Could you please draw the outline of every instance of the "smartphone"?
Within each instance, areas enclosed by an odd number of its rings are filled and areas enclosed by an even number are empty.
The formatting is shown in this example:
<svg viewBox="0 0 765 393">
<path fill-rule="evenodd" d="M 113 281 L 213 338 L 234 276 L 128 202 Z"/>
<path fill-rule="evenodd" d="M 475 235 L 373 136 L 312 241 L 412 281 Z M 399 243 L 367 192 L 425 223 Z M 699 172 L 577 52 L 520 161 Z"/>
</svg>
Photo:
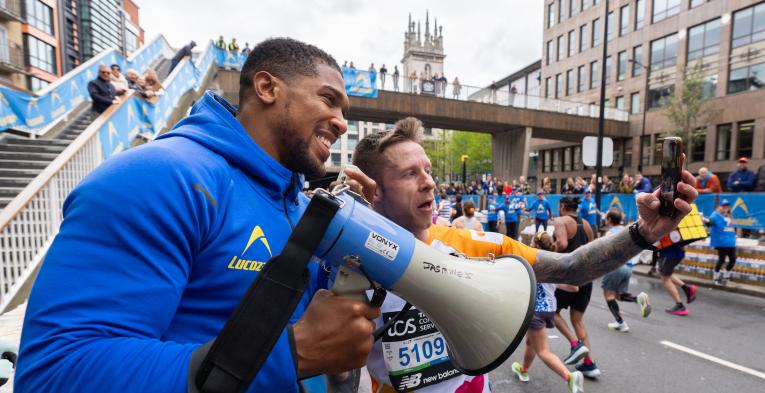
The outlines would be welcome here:
<svg viewBox="0 0 765 393">
<path fill-rule="evenodd" d="M 679 212 L 674 206 L 674 200 L 681 196 L 677 190 L 677 184 L 681 181 L 684 162 L 682 137 L 668 137 L 663 140 L 662 151 L 663 154 L 661 166 L 660 203 L 661 203 L 659 213 L 665 216 L 675 218 Z"/>
</svg>

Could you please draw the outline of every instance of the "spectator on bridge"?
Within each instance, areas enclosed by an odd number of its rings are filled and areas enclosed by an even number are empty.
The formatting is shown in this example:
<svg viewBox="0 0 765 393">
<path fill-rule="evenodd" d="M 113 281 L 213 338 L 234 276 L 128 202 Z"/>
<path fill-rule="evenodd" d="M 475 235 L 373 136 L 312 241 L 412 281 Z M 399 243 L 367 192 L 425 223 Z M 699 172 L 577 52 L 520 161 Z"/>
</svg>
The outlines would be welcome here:
<svg viewBox="0 0 765 393">
<path fill-rule="evenodd" d="M 509 105 L 514 107 L 514 103 L 515 97 L 517 93 L 517 89 L 515 85 L 512 85 L 510 89 L 509 101 Z"/>
<path fill-rule="evenodd" d="M 191 40 L 190 43 L 184 46 L 173 56 L 168 74 L 169 75 L 180 62 L 183 59 L 187 57 L 191 58 L 192 54 L 192 50 L 196 45 L 195 41 Z"/>
<path fill-rule="evenodd" d="M 383 89 L 384 91 L 385 86 L 386 76 L 388 71 L 385 65 L 386 64 L 383 64 L 379 71 L 381 85 L 381 89 Z"/>
<path fill-rule="evenodd" d="M 376 74 L 376 69 L 373 62 L 372 64 L 371 62 L 370 68 L 369 66 L 368 72 L 371 74 Z"/>
<path fill-rule="evenodd" d="M 129 89 L 134 90 L 144 98 L 149 98 L 154 97 L 154 91 L 147 91 L 145 88 L 145 80 L 141 77 L 138 74 L 134 69 L 128 69 L 125 74 L 128 84 Z"/>
<path fill-rule="evenodd" d="M 246 41 L 245 46 L 241 51 L 241 55 L 246 59 L 249 55 L 251 51 L 251 49 L 248 42 L 247 43 Z"/>
<path fill-rule="evenodd" d="M 215 41 L 215 46 L 219 48 L 219 49 L 226 50 L 226 43 L 222 34 L 216 42 Z"/>
<path fill-rule="evenodd" d="M 348 62 L 349 61 L 345 60 L 342 65 L 341 69 L 344 70 L 348 68 Z"/>
<path fill-rule="evenodd" d="M 392 75 L 393 77 L 394 90 L 395 92 L 399 92 L 399 78 L 400 74 L 396 64 L 395 66 L 394 64 L 394 71 Z"/>
<path fill-rule="evenodd" d="M 696 188 L 699 193 L 718 193 L 722 192 L 719 178 L 714 174 L 709 171 L 706 167 L 699 168 L 699 174 L 696 181 Z"/>
<path fill-rule="evenodd" d="M 120 100 L 117 96 L 116 90 L 110 81 L 111 73 L 110 68 L 103 64 L 100 64 L 98 70 L 98 77 L 88 83 L 88 91 L 91 98 L 93 100 L 92 109 L 99 114 L 103 113 L 107 108 L 113 104 L 119 104 Z"/>
<path fill-rule="evenodd" d="M 710 229 L 710 246 L 718 251 L 718 260 L 715 266 L 714 271 L 713 280 L 716 285 L 723 285 L 730 279 L 730 275 L 736 262 L 736 234 L 730 210 L 730 204 L 727 199 L 723 199 L 718 207 L 711 215 L 709 219 Z M 729 260 L 724 273 L 720 271 L 725 261 L 726 256 Z"/>
<path fill-rule="evenodd" d="M 447 85 L 448 85 L 448 79 L 444 76 L 446 75 L 442 74 L 440 79 L 441 87 L 442 94 L 440 95 L 444 98 L 445 98 Z"/>
<path fill-rule="evenodd" d="M 431 81 L 434 85 L 435 89 L 435 95 L 439 96 L 441 93 L 441 89 L 440 78 L 438 73 L 436 73 L 431 77 Z"/>
<path fill-rule="evenodd" d="M 164 89 L 162 85 L 156 72 L 152 69 L 148 69 L 144 74 L 144 78 L 145 84 L 144 86 L 146 91 L 151 91 L 156 96 L 164 94 Z"/>
<path fill-rule="evenodd" d="M 409 76 L 410 86 L 410 93 L 415 94 L 417 93 L 417 75 L 416 70 L 412 70 Z"/>
<path fill-rule="evenodd" d="M 122 95 L 127 91 L 128 87 L 128 83 L 125 77 L 121 72 L 121 67 L 117 64 L 111 64 L 111 71 L 110 80 L 111 84 L 115 87 L 116 95 Z"/>
<path fill-rule="evenodd" d="M 350 63 L 348 67 L 350 69 L 356 70 L 354 69 L 356 69 L 354 65 L 353 61 L 350 61 Z"/>
<path fill-rule="evenodd" d="M 633 189 L 633 192 L 638 193 L 644 192 L 645 193 L 650 193 L 653 191 L 653 187 L 649 179 L 643 176 L 641 172 L 638 172 L 635 176 L 635 181 Z"/>
<path fill-rule="evenodd" d="M 452 91 L 453 99 L 459 99 L 461 91 L 461 85 L 459 80 L 456 76 L 452 83 L 452 87 L 453 89 Z"/>
<path fill-rule="evenodd" d="M 562 188 L 561 193 L 564 194 L 574 194 L 575 192 L 575 183 L 573 178 L 572 177 L 568 177 L 566 181 L 566 183 Z"/>
<path fill-rule="evenodd" d="M 727 187 L 730 192 L 750 192 L 753 190 L 756 179 L 755 172 L 748 170 L 749 159 L 746 157 L 742 157 L 738 159 L 737 170 L 729 175 L 727 182 Z"/>
<path fill-rule="evenodd" d="M 490 86 L 490 103 L 495 104 L 497 103 L 497 86 L 496 81 L 492 81 L 491 85 Z"/>
<path fill-rule="evenodd" d="M 613 193 L 615 189 L 614 185 L 607 176 L 603 176 L 603 182 L 601 186 L 601 192 L 604 193 Z"/>
<path fill-rule="evenodd" d="M 240 49 L 236 41 L 236 38 L 232 38 L 232 40 L 228 45 L 228 49 L 229 51 L 234 53 L 238 53 Z"/>
<path fill-rule="evenodd" d="M 624 174 L 617 188 L 617 193 L 629 194 L 633 193 L 633 182 L 629 175 L 628 174 Z"/>
</svg>

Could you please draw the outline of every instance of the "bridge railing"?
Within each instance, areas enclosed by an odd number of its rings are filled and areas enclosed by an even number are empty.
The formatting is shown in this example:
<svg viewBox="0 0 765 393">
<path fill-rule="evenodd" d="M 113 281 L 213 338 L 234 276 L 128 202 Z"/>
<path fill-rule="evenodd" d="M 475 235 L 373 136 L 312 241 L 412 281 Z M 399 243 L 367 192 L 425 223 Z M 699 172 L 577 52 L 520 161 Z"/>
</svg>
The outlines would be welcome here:
<svg viewBox="0 0 765 393">
<path fill-rule="evenodd" d="M 154 133 L 164 127 L 180 98 L 192 89 L 198 92 L 205 87 L 200 82 L 206 80 L 214 70 L 212 53 L 209 46 L 206 51 L 198 57 L 196 62 L 182 61 L 166 80 L 166 92 L 161 101 L 153 103 L 137 99 L 131 92 L 120 104 L 111 106 L 93 122 L 26 187 L 0 213 L 0 312 L 3 312 L 20 289 L 42 261 L 56 234 L 62 221 L 64 200 L 79 182 L 108 157 L 130 146 L 130 138 L 135 138 L 140 130 L 138 123 L 148 123 L 146 131 Z"/>
</svg>

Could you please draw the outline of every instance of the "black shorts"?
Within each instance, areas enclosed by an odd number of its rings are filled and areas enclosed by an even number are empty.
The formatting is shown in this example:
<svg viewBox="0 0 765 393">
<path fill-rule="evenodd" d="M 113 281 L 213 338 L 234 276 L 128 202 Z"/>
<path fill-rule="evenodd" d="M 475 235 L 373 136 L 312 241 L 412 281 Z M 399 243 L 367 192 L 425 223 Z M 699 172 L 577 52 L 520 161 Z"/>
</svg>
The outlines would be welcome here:
<svg viewBox="0 0 765 393">
<path fill-rule="evenodd" d="M 659 272 L 661 276 L 667 277 L 671 276 L 674 272 L 675 268 L 682 260 L 677 260 L 669 259 L 665 257 L 659 256 L 658 260 Z"/>
<path fill-rule="evenodd" d="M 559 289 L 556 289 L 555 293 L 557 304 L 557 310 L 558 314 L 562 309 L 570 308 L 584 313 L 585 312 L 590 301 L 593 286 L 592 282 L 579 287 L 579 292 L 570 292 Z"/>
<path fill-rule="evenodd" d="M 535 312 L 529 325 L 529 329 L 536 330 L 547 328 L 554 328 L 555 326 L 554 320 L 555 312 L 543 312 Z"/>
</svg>

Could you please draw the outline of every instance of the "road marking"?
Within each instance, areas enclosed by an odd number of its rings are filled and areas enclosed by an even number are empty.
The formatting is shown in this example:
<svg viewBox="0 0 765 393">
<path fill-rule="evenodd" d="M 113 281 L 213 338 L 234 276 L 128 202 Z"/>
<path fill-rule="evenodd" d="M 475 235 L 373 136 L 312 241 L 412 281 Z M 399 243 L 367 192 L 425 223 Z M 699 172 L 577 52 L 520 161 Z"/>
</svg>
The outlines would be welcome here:
<svg viewBox="0 0 765 393">
<path fill-rule="evenodd" d="M 660 344 L 670 347 L 675 349 L 701 358 L 739 371 L 743 372 L 762 379 L 765 379 L 765 373 L 742 366 L 723 359 L 697 351 L 665 340 L 660 342 Z"/>
</svg>

